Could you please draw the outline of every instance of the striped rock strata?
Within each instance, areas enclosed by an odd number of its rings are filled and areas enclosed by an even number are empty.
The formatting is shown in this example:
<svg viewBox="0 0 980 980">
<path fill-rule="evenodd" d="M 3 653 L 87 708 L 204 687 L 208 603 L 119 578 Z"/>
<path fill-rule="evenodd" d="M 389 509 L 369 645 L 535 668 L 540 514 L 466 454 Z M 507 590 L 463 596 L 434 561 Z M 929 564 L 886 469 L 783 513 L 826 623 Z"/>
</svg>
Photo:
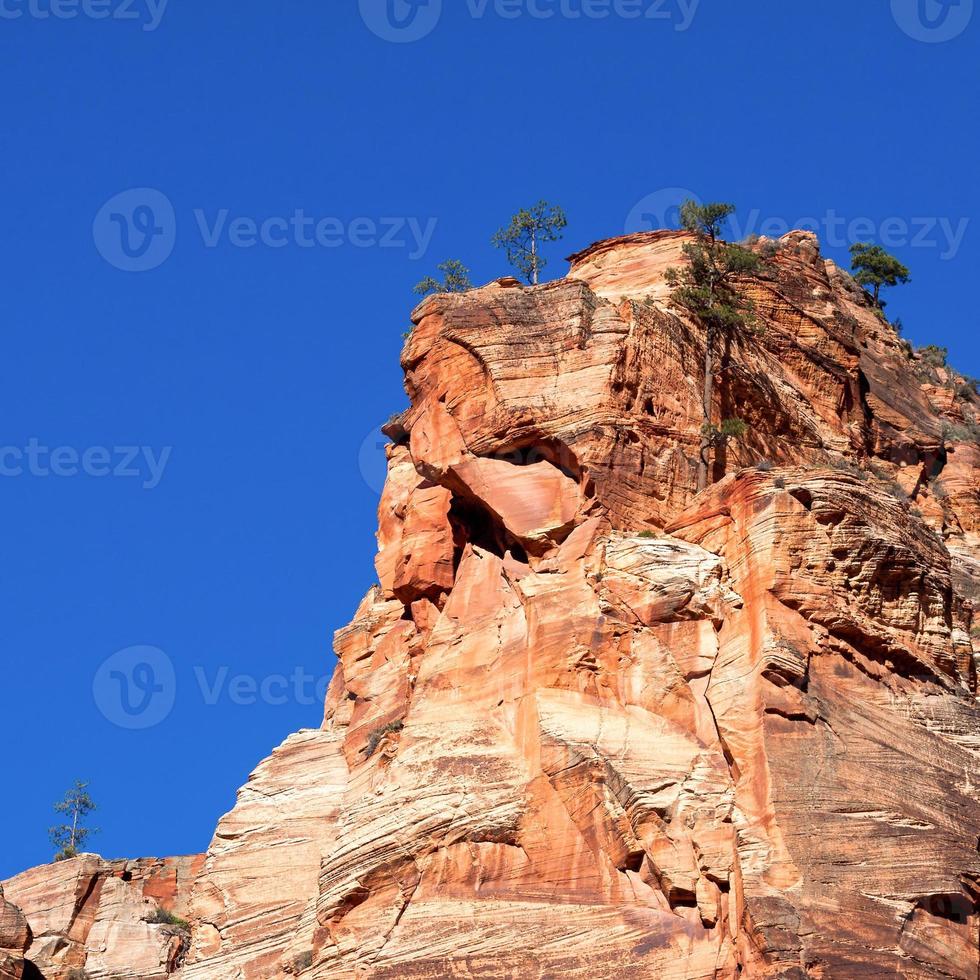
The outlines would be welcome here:
<svg viewBox="0 0 980 980">
<path fill-rule="evenodd" d="M 31 935 L 25 946 L 23 980 L 116 980 L 120 978 L 163 980 L 179 968 L 190 947 L 190 933 L 179 924 L 187 915 L 190 886 L 199 874 L 203 858 L 151 859 L 107 862 L 95 855 L 82 855 L 77 858 L 33 869 L 3 883 L 7 901 L 20 908 L 30 926 Z M 173 922 L 159 921 L 162 912 L 174 917 Z"/>
<path fill-rule="evenodd" d="M 768 273 L 744 285 L 758 308 L 759 328 L 723 353 L 714 417 L 741 416 L 751 427 L 715 459 L 711 489 L 695 494 L 704 331 L 672 309 L 663 272 L 680 261 L 684 235 L 660 231 L 602 242 L 573 257 L 568 278 L 530 289 L 509 280 L 423 302 L 402 356 L 411 408 L 389 424 L 389 473 L 379 512 L 377 584 L 336 639 L 337 664 L 321 730 L 294 735 L 258 768 L 219 828 L 190 893 L 191 946 L 177 974 L 183 980 L 380 977 L 783 978 L 976 978 L 980 967 L 980 730 L 974 609 L 980 594 L 980 400 L 954 371 L 911 352 L 848 276 L 821 257 L 814 236 L 798 232 L 772 244 Z M 37 902 L 19 902 L 9 886 L 37 935 Z"/>
</svg>

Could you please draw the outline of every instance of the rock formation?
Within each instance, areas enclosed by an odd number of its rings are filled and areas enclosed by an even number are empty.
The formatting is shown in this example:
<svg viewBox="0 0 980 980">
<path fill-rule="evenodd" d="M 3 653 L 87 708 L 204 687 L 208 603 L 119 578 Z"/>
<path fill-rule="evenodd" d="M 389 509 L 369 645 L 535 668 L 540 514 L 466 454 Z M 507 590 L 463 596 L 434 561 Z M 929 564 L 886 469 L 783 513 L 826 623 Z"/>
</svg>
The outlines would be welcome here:
<svg viewBox="0 0 980 980">
<path fill-rule="evenodd" d="M 204 858 L 151 859 L 107 862 L 95 855 L 83 856 L 30 870 L 4 883 L 7 900 L 28 916 L 30 934 L 21 947 L 30 966 L 22 972 L 24 980 L 40 977 L 58 980 L 98 980 L 123 977 L 144 980 L 165 980 L 180 967 L 190 946 L 190 931 L 184 926 L 191 886 L 199 874 Z M 4 940 L 0 927 L 0 948 Z"/>
<path fill-rule="evenodd" d="M 32 941 L 32 934 L 26 918 L 20 909 L 5 900 L 3 888 L 0 886 L 0 980 L 22 980 L 24 965 L 24 956 Z"/>
<path fill-rule="evenodd" d="M 389 424 L 389 473 L 379 512 L 377 584 L 336 639 L 338 661 L 321 729 L 292 736 L 256 770 L 201 860 L 105 864 L 88 858 L 26 873 L 4 885 L 29 922 L 0 901 L 0 948 L 24 949 L 43 977 L 65 980 L 75 966 L 94 978 L 178 977 L 184 980 L 482 977 L 835 978 L 977 978 L 980 970 L 980 717 L 974 608 L 980 594 L 980 399 L 952 370 L 917 358 L 846 274 L 821 257 L 815 236 L 800 232 L 757 246 L 770 256 L 767 274 L 744 284 L 757 308 L 760 329 L 725 352 L 714 415 L 744 418 L 750 431 L 718 454 L 709 491 L 695 495 L 704 332 L 672 307 L 663 272 L 680 261 L 685 235 L 658 231 L 602 242 L 573 257 L 568 278 L 530 289 L 511 280 L 422 302 L 402 356 L 411 408 Z M 191 921 L 190 940 L 143 921 L 148 898 Z"/>
</svg>

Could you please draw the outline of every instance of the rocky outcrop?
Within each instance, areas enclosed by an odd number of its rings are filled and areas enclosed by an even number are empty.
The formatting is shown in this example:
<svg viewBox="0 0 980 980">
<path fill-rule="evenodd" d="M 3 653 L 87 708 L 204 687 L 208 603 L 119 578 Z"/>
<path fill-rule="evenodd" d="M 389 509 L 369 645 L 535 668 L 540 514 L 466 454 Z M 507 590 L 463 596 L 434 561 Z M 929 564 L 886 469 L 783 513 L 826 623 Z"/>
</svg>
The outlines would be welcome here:
<svg viewBox="0 0 980 980">
<path fill-rule="evenodd" d="M 33 869 L 3 883 L 7 898 L 18 906 L 30 924 L 32 939 L 26 944 L 24 980 L 81 980 L 163 980 L 178 970 L 190 945 L 190 933 L 180 920 L 188 914 L 189 886 L 197 877 L 203 858 L 187 858 L 107 862 L 92 854 Z"/>
<path fill-rule="evenodd" d="M 757 246 L 769 256 L 767 273 L 743 285 L 756 304 L 758 329 L 731 344 L 719 368 L 715 417 L 740 416 L 751 428 L 717 455 L 708 492 L 695 494 L 704 332 L 671 306 L 664 271 L 682 260 L 683 234 L 657 231 L 600 243 L 573 257 L 569 278 L 530 289 L 508 279 L 468 293 L 432 296 L 419 306 L 402 357 L 411 408 L 389 424 L 389 476 L 380 507 L 376 585 L 335 640 L 338 662 L 320 730 L 294 735 L 259 767 L 218 829 L 184 906 L 193 928 L 181 980 L 480 977 L 843 978 L 970 978 L 980 970 L 980 706 L 977 699 L 975 604 L 980 597 L 980 453 L 973 435 L 980 399 L 953 371 L 918 358 L 805 232 Z M 50 928 L 8 883 L 35 931 L 67 935 L 75 927 Z"/>
<path fill-rule="evenodd" d="M 32 934 L 26 918 L 19 908 L 5 900 L 3 889 L 0 885 L 0 980 L 22 980 L 24 967 L 24 955 L 31 944 Z"/>
</svg>

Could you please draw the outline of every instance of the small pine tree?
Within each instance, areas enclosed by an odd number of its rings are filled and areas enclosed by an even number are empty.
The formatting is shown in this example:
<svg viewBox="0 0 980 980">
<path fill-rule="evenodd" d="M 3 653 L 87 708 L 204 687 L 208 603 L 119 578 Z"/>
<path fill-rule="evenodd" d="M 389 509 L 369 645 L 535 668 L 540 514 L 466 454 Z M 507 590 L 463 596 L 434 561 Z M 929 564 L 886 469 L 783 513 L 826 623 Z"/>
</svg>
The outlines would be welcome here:
<svg viewBox="0 0 980 980">
<path fill-rule="evenodd" d="M 49 828 L 49 837 L 57 851 L 54 857 L 55 862 L 77 857 L 89 836 L 98 833 L 98 829 L 82 827 L 82 823 L 88 815 L 97 808 L 87 791 L 88 783 L 76 781 L 74 787 L 67 792 L 63 800 L 53 806 L 55 811 L 66 815 L 70 822 Z"/>
<path fill-rule="evenodd" d="M 491 240 L 492 246 L 505 249 L 509 263 L 533 286 L 539 283 L 541 271 L 548 262 L 540 253 L 540 243 L 556 241 L 562 237 L 561 233 L 567 226 L 567 218 L 562 208 L 542 200 L 530 209 L 522 209 L 512 217 L 510 225 L 497 231 Z"/>
<path fill-rule="evenodd" d="M 448 293 L 463 292 L 473 288 L 472 283 L 469 278 L 470 270 L 460 261 L 456 259 L 450 259 L 436 267 L 445 276 L 442 282 L 430 276 L 425 278 L 414 287 L 414 292 L 421 295 L 426 295 L 430 293 Z"/>
<path fill-rule="evenodd" d="M 732 438 L 741 438 L 748 426 L 739 419 L 729 418 L 716 425 L 712 418 L 716 346 L 725 334 L 747 332 L 755 318 L 752 304 L 738 289 L 739 279 L 760 273 L 764 265 L 763 259 L 756 253 L 742 246 L 721 241 L 721 225 L 736 210 L 732 204 L 714 203 L 703 205 L 688 200 L 681 208 L 681 225 L 695 236 L 695 241 L 684 245 L 683 251 L 689 263 L 684 267 L 668 269 L 665 279 L 672 289 L 671 299 L 704 325 L 707 333 L 703 374 L 704 419 L 701 434 L 698 471 L 698 492 L 704 490 L 708 483 L 709 454 Z"/>
<path fill-rule="evenodd" d="M 884 305 L 880 299 L 880 290 L 882 286 L 894 286 L 910 282 L 910 270 L 896 258 L 888 253 L 880 246 L 867 243 L 857 243 L 851 247 L 852 261 L 852 270 L 856 270 L 855 281 L 865 288 L 871 287 L 873 300 L 877 308 L 882 309 Z"/>
<path fill-rule="evenodd" d="M 939 368 L 946 368 L 948 364 L 948 348 L 935 345 L 927 345 L 918 349 L 917 353 L 921 361 L 930 367 Z"/>
</svg>

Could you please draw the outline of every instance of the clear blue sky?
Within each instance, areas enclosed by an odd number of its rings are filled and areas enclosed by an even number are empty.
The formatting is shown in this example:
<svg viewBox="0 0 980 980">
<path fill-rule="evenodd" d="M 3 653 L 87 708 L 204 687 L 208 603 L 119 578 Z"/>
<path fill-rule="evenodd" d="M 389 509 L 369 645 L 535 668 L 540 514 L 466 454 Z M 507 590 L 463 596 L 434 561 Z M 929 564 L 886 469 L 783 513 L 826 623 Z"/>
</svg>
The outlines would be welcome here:
<svg viewBox="0 0 980 980">
<path fill-rule="evenodd" d="M 864 220 L 912 267 L 914 282 L 892 296 L 913 342 L 946 344 L 959 367 L 979 375 L 973 283 L 980 263 L 980 190 L 976 178 L 980 17 L 924 28 L 913 1 L 809 3 L 638 0 L 641 7 L 669 18 L 627 19 L 637 0 L 605 3 L 609 18 L 573 17 L 582 0 L 564 0 L 564 15 L 534 16 L 560 4 L 455 0 L 415 11 L 395 5 L 416 41 L 393 44 L 383 2 L 288 0 L 177 0 L 65 4 L 51 17 L 51 0 L 0 0 L 0 81 L 2 85 L 2 346 L 0 350 L 0 451 L 9 474 L 0 478 L 4 803 L 0 811 L 0 877 L 48 859 L 51 806 L 75 777 L 88 778 L 101 808 L 93 847 L 111 857 L 200 851 L 250 769 L 290 732 L 321 721 L 309 681 L 284 688 L 273 675 L 331 673 L 331 632 L 346 623 L 374 576 L 373 428 L 404 403 L 398 357 L 416 280 L 456 255 L 484 282 L 508 271 L 488 239 L 516 208 L 546 197 L 565 206 L 571 223 L 547 273 L 560 276 L 570 251 L 623 230 L 639 201 L 674 186 L 739 204 L 741 218 Z M 158 697 L 159 723 L 137 731 L 118 726 L 122 680 L 133 706 Z M 229 685 L 237 674 L 272 681 L 265 698 Z M 272 225 L 254 246 L 245 218 Z M 151 188 L 153 196 L 106 202 L 132 188 Z M 845 257 L 847 228 L 831 254 Z M 69 447 L 55 461 L 40 448 Z M 131 464 L 125 447 L 147 447 Z"/>
</svg>

